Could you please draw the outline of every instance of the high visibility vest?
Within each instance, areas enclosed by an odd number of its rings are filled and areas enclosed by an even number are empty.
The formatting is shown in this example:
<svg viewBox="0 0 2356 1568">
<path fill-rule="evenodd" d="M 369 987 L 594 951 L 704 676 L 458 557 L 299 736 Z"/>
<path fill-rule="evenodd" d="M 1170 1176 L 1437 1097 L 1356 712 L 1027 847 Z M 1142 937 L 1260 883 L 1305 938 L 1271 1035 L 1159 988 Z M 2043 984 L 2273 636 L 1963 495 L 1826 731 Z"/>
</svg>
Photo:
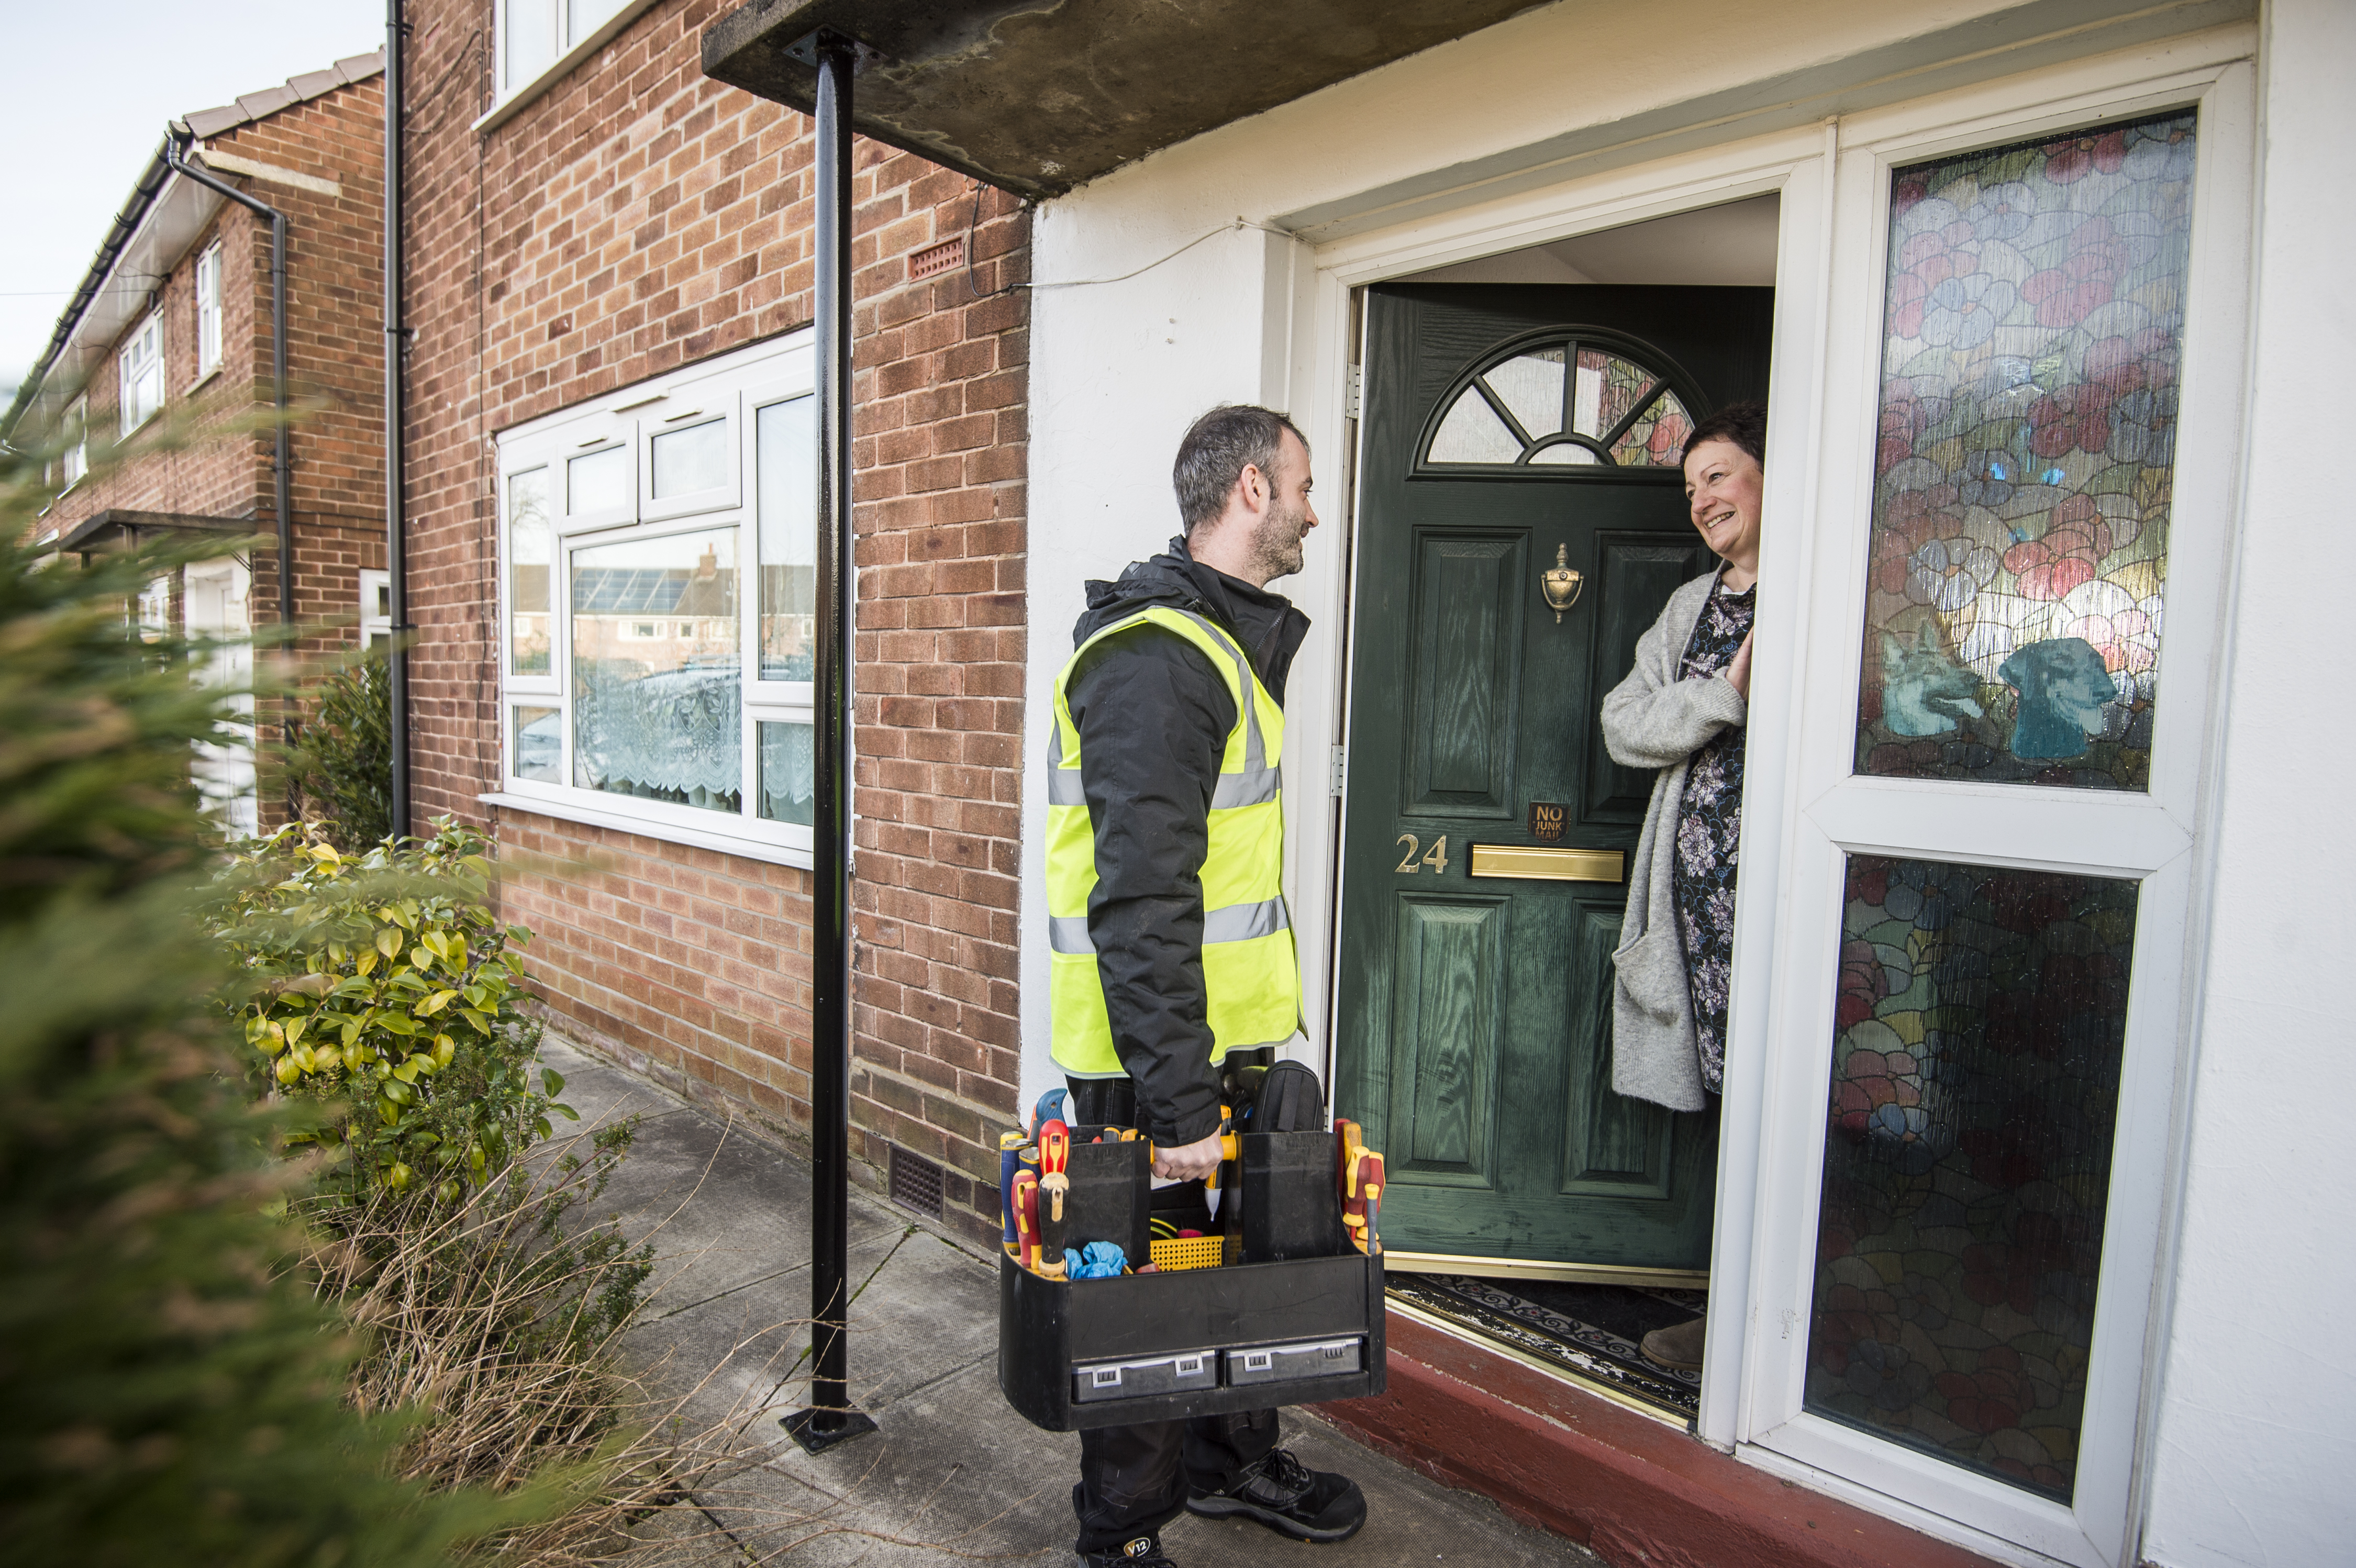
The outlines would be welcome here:
<svg viewBox="0 0 2356 1568">
<path fill-rule="evenodd" d="M 1282 712 L 1237 644 L 1212 622 L 1190 612 L 1155 606 L 1108 626 L 1084 642 L 1056 676 L 1047 769 L 1046 883 L 1050 922 L 1050 1015 L 1054 1058 L 1073 1077 L 1119 1077 L 1126 1074 L 1112 1036 L 1087 918 L 1089 896 L 1098 880 L 1093 825 L 1082 785 L 1080 738 L 1068 706 L 1067 685 L 1081 656 L 1098 643 L 1150 623 L 1178 634 L 1201 650 L 1220 672 L 1237 706 L 1208 815 L 1207 852 L 1200 874 L 1205 909 L 1202 961 L 1215 1063 L 1228 1051 L 1285 1041 L 1301 1026 L 1301 984 L 1294 940 L 1282 891 L 1283 829 L 1280 762 L 1284 723 Z"/>
</svg>

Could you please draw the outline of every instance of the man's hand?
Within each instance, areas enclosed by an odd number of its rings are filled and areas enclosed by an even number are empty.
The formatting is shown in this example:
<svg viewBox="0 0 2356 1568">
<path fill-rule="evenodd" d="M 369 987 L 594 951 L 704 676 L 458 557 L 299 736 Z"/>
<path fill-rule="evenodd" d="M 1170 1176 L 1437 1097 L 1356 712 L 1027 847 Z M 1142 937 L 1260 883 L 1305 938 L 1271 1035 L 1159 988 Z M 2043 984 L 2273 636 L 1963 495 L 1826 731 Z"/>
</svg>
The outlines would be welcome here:
<svg viewBox="0 0 2356 1568">
<path fill-rule="evenodd" d="M 1158 1177 L 1183 1181 L 1206 1178 L 1214 1174 L 1221 1161 L 1221 1137 L 1215 1133 L 1191 1144 L 1172 1148 L 1155 1148 L 1152 1152 L 1151 1173 Z"/>
</svg>

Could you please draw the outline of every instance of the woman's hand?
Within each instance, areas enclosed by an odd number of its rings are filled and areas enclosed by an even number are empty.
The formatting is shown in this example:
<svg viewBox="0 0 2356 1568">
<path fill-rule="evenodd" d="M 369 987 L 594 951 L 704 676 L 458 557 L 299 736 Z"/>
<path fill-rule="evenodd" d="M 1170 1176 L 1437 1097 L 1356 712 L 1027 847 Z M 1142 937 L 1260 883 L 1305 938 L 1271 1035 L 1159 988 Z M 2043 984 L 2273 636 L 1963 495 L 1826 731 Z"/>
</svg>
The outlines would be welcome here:
<svg viewBox="0 0 2356 1568">
<path fill-rule="evenodd" d="M 1754 630 L 1747 634 L 1723 673 L 1725 678 L 1747 702 L 1751 671 Z"/>
</svg>

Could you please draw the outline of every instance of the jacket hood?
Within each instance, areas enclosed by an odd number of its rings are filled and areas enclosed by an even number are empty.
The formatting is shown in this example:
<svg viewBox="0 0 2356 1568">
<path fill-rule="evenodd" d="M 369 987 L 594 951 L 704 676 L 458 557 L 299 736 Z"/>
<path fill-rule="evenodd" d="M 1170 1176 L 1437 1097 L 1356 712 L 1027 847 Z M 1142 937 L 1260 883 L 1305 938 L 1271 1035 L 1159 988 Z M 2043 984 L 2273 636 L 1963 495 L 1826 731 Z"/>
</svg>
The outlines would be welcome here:
<svg viewBox="0 0 2356 1568">
<path fill-rule="evenodd" d="M 1226 575 L 1193 559 L 1183 536 L 1173 538 L 1163 554 L 1130 564 L 1115 581 L 1091 580 L 1085 585 L 1087 607 L 1074 627 L 1075 647 L 1108 625 L 1146 608 L 1162 606 L 1194 611 L 1222 626 L 1244 646 L 1264 684 L 1281 704 L 1290 665 L 1311 625 L 1309 618 L 1282 596 Z"/>
</svg>

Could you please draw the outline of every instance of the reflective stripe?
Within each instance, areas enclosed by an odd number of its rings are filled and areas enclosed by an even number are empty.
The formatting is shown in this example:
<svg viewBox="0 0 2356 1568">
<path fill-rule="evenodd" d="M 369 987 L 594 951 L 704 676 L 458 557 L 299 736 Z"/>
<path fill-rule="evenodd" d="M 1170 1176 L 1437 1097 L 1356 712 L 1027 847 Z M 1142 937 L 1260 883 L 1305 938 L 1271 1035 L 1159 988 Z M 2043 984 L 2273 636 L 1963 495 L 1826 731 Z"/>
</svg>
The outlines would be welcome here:
<svg viewBox="0 0 2356 1568">
<path fill-rule="evenodd" d="M 1207 912 L 1205 923 L 1204 945 L 1242 941 L 1267 936 L 1289 929 L 1289 916 L 1284 899 L 1280 897 L 1258 903 L 1232 905 Z"/>
<path fill-rule="evenodd" d="M 1257 903 L 1229 906 L 1205 913 L 1204 945 L 1242 941 L 1268 936 L 1289 929 L 1289 911 L 1282 897 Z M 1052 917 L 1049 921 L 1051 951 L 1072 955 L 1094 953 L 1086 916 Z"/>
<path fill-rule="evenodd" d="M 1086 799 L 1080 769 L 1051 765 L 1048 775 L 1048 804 L 1055 806 L 1086 806 Z"/>
<path fill-rule="evenodd" d="M 1213 810 L 1225 810 L 1269 802 L 1278 799 L 1282 787 L 1281 766 L 1257 772 L 1220 776 L 1211 804 Z"/>
<path fill-rule="evenodd" d="M 1238 690 L 1246 723 L 1245 776 L 1248 777 L 1261 774 L 1266 768 L 1265 746 L 1253 697 L 1255 680 L 1242 651 L 1211 620 L 1189 611 L 1180 610 L 1181 614 L 1195 623 L 1225 650 L 1236 666 Z"/>
</svg>

